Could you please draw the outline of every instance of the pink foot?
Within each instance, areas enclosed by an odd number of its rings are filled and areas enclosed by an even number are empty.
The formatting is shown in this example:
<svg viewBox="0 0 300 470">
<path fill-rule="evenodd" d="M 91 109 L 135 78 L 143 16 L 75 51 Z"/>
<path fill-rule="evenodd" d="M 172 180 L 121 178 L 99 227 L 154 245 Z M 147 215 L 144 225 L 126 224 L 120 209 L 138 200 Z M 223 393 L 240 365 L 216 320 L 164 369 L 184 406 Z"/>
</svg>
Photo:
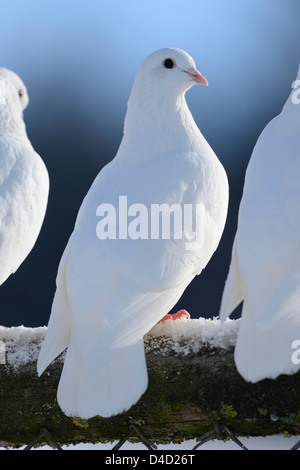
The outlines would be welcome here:
<svg viewBox="0 0 300 470">
<path fill-rule="evenodd" d="M 190 314 L 185 310 L 183 309 L 173 314 L 167 314 L 157 323 L 163 322 L 167 320 L 175 320 L 180 318 L 185 317 L 188 319 L 190 318 Z"/>
</svg>

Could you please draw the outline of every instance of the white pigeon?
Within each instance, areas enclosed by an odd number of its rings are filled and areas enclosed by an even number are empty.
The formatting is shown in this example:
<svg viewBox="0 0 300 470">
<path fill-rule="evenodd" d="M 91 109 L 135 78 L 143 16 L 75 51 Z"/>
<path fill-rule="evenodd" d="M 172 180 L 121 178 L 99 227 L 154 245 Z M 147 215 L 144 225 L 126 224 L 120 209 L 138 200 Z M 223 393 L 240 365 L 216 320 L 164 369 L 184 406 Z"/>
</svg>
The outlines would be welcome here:
<svg viewBox="0 0 300 470">
<path fill-rule="evenodd" d="M 233 246 L 231 263 L 222 298 L 220 313 L 221 320 L 225 320 L 243 300 L 243 305 L 240 329 L 235 350 L 235 361 L 239 372 L 247 382 L 256 382 L 265 378 L 275 378 L 281 374 L 294 374 L 299 368 L 299 364 L 293 364 L 292 357 L 294 340 L 300 339 L 300 159 L 300 100 L 297 100 L 298 89 L 293 89 L 281 113 L 268 124 L 260 136 L 253 151 L 246 173 L 243 194 L 238 215 L 238 226 Z M 300 81 L 300 68 L 298 78 Z"/>
<path fill-rule="evenodd" d="M 225 170 L 195 124 L 184 97 L 186 91 L 196 83 L 207 85 L 207 81 L 197 70 L 193 59 L 184 51 L 174 48 L 164 48 L 149 55 L 139 69 L 129 98 L 123 138 L 116 156 L 97 176 L 82 204 L 74 228 L 59 265 L 56 290 L 46 336 L 42 345 L 38 361 L 38 375 L 67 347 L 67 350 L 57 396 L 59 405 L 65 414 L 88 419 L 96 415 L 107 417 L 127 410 L 137 402 L 146 389 L 148 381 L 144 350 L 143 337 L 176 303 L 192 280 L 207 264 L 218 245 L 224 228 L 228 205 L 228 184 Z M 100 239 L 96 234 L 96 227 L 100 219 L 97 207 L 102 203 L 118 209 L 120 196 L 127 198 L 128 212 L 137 215 L 136 208 L 146 207 L 150 211 L 153 204 L 165 204 L 170 208 L 173 204 L 203 207 L 200 230 L 202 237 L 197 238 L 193 251 L 186 247 L 186 240 L 193 240 L 193 229 L 184 228 L 186 237 L 138 237 L 138 229 L 130 236 L 124 234 L 124 220 L 127 216 L 127 208 L 119 212 L 120 220 L 115 226 L 121 233 L 115 238 Z"/>
<path fill-rule="evenodd" d="M 44 163 L 38 154 L 34 150 L 28 138 L 23 117 L 23 112 L 29 101 L 26 87 L 20 78 L 13 72 L 5 68 L 0 68 L 0 285 L 5 282 L 9 276 L 17 270 L 29 254 L 36 242 L 43 222 L 46 210 L 49 190 L 49 182 L 48 173 Z"/>
</svg>

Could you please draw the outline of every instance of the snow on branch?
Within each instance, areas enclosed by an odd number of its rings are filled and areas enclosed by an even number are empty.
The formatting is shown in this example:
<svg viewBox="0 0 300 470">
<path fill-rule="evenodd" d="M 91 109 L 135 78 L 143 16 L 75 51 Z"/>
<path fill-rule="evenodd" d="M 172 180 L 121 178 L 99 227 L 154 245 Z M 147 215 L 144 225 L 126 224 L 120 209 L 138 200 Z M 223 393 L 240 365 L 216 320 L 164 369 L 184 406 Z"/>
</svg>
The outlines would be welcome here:
<svg viewBox="0 0 300 470">
<path fill-rule="evenodd" d="M 233 348 L 236 341 L 239 325 L 239 320 L 226 320 L 223 324 L 217 319 L 208 319 L 201 318 L 197 319 L 179 319 L 175 321 L 169 320 L 157 324 L 144 338 L 146 353 L 155 352 L 156 354 L 165 355 L 174 354 L 180 356 L 195 354 L 209 350 L 219 349 L 225 351 Z M 44 327 L 29 328 L 24 326 L 12 327 L 8 328 L 0 326 L 0 340 L 4 346 L 5 360 L 2 353 L 2 363 L 10 364 L 16 371 L 20 366 L 37 361 L 41 343 L 45 336 L 48 327 Z"/>
</svg>

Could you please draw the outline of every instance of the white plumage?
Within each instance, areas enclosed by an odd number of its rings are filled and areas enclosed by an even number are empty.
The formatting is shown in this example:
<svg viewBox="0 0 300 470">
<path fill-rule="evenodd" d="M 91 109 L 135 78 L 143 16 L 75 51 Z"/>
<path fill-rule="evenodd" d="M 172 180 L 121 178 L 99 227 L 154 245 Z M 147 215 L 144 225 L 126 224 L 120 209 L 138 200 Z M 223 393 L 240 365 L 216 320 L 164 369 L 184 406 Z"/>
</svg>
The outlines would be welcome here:
<svg viewBox="0 0 300 470">
<path fill-rule="evenodd" d="M 208 84 L 196 69 L 193 59 L 185 52 L 173 47 L 153 52 L 139 68 L 129 100 L 122 141 L 116 156 L 98 175 L 81 206 L 74 229 L 60 262 L 57 278 L 57 286 L 46 336 L 38 359 L 38 373 L 41 374 L 51 361 L 67 347 L 67 351 L 58 391 L 58 402 L 66 415 L 88 418 L 97 415 L 107 417 L 129 409 L 147 389 L 147 373 L 144 351 L 143 337 L 175 304 L 194 277 L 205 267 L 218 245 L 226 220 L 228 201 L 228 186 L 226 174 L 221 164 L 195 124 L 184 97 L 186 91 L 196 83 Z M 203 204 L 204 210 L 202 219 L 203 243 L 195 250 L 187 250 L 184 238 L 156 239 L 99 239 L 96 235 L 97 218 L 96 211 L 99 204 L 106 203 L 118 208 L 120 196 L 126 196 L 128 205 L 142 204 L 150 210 L 151 204 Z M 192 237 L 192 229 L 185 235 Z"/>
<path fill-rule="evenodd" d="M 249 163 L 246 174 L 243 194 L 240 206 L 237 230 L 233 247 L 231 264 L 223 295 L 220 314 L 222 320 L 229 316 L 240 303 L 244 300 L 240 329 L 235 350 L 235 361 L 240 374 L 248 381 L 255 382 L 265 378 L 276 378 L 279 374 L 293 374 L 299 369 L 299 365 L 292 362 L 292 343 L 300 338 L 300 155 L 300 107 L 297 88 L 293 89 L 281 113 L 268 124 L 258 139 Z"/>
<path fill-rule="evenodd" d="M 4 283 L 9 276 L 16 271 L 31 251 L 38 237 L 45 215 L 47 204 L 49 188 L 48 172 L 41 158 L 34 150 L 27 136 L 23 116 L 23 112 L 29 101 L 26 87 L 18 76 L 13 72 L 4 68 L 0 68 L 0 284 Z"/>
</svg>

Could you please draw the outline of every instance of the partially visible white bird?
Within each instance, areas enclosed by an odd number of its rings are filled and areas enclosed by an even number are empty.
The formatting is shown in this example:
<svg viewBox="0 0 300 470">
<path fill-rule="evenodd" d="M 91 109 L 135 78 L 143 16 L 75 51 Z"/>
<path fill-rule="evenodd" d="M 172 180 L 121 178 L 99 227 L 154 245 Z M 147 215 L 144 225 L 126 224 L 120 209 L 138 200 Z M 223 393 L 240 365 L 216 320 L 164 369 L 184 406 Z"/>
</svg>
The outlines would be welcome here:
<svg viewBox="0 0 300 470">
<path fill-rule="evenodd" d="M 299 365 L 292 362 L 293 342 L 300 339 L 300 145 L 300 100 L 296 101 L 298 90 L 294 88 L 281 113 L 268 124 L 257 141 L 246 172 L 244 188 L 238 216 L 238 226 L 233 247 L 231 263 L 223 294 L 219 318 L 224 321 L 243 300 L 241 324 L 235 351 L 235 361 L 239 372 L 247 381 L 256 382 L 265 378 L 275 378 L 281 374 L 293 374 L 299 369 Z M 300 68 L 298 78 L 300 81 Z"/>
<path fill-rule="evenodd" d="M 196 83 L 207 85 L 207 81 L 197 70 L 193 59 L 184 51 L 173 48 L 164 48 L 149 55 L 139 69 L 129 98 L 122 142 L 116 156 L 98 175 L 81 206 L 74 229 L 60 262 L 57 278 L 57 286 L 46 336 L 42 345 L 38 361 L 39 376 L 53 359 L 67 348 L 64 365 L 58 389 L 58 403 L 66 415 L 87 418 L 97 415 L 107 417 L 125 411 L 138 401 L 147 388 L 147 371 L 144 351 L 143 336 L 170 311 L 194 277 L 206 266 L 218 245 L 226 221 L 228 202 L 228 188 L 227 177 L 223 167 L 195 124 L 184 97 L 186 91 Z M 196 204 L 203 207 L 200 227 L 184 227 L 186 237 L 147 237 L 138 226 L 139 212 L 145 206 L 149 215 L 154 204 L 179 205 L 183 209 L 185 204 L 192 206 L 195 217 Z M 115 238 L 98 239 L 96 235 L 96 227 L 99 220 L 98 206 L 105 203 L 108 211 L 112 206 L 119 215 L 113 230 L 122 232 Z M 124 221 L 136 215 L 134 235 L 124 234 Z M 186 249 L 186 241 L 191 240 L 196 229 L 198 234 L 194 250 Z M 126 196 L 128 208 L 118 211 L 120 196 Z"/>
<path fill-rule="evenodd" d="M 27 136 L 25 125 L 23 118 L 23 112 L 29 101 L 26 87 L 20 78 L 13 72 L 5 68 L 0 68 L 0 284 L 4 283 L 8 277 L 18 269 L 30 252 L 35 244 L 43 222 L 47 205 L 49 186 L 48 172 L 41 158 L 34 150 Z"/>
</svg>

